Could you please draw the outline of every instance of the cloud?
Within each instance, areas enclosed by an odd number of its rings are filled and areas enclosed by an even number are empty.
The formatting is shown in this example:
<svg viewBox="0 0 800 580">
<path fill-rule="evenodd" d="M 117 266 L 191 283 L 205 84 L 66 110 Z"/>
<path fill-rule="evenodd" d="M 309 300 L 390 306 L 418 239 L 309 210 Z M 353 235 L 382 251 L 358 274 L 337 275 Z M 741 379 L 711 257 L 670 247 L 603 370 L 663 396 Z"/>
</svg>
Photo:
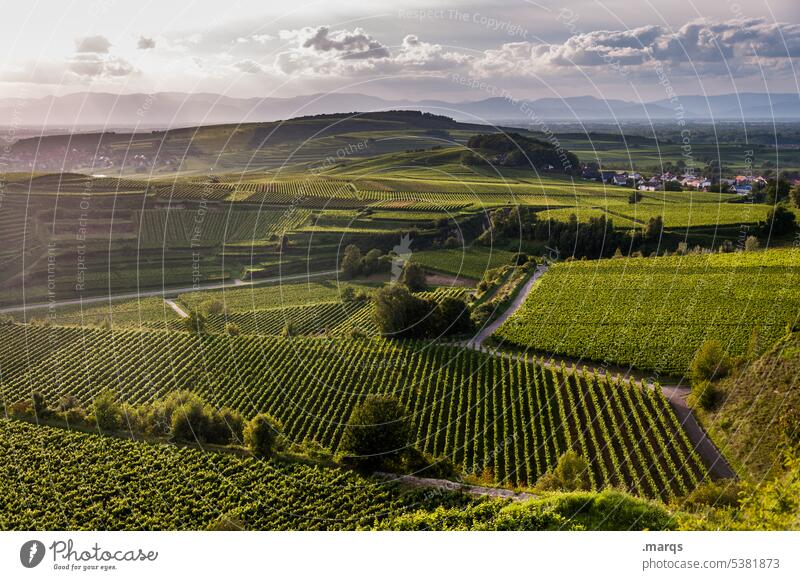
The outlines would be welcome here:
<svg viewBox="0 0 800 580">
<path fill-rule="evenodd" d="M 91 53 L 77 53 L 68 61 L 67 70 L 87 79 L 123 77 L 133 73 L 133 67 L 129 62 L 124 59 L 114 56 Z"/>
<path fill-rule="evenodd" d="M 235 42 L 238 44 L 247 44 L 249 43 L 266 44 L 270 41 L 275 39 L 275 37 L 269 34 L 254 34 L 248 36 L 238 37 Z"/>
<path fill-rule="evenodd" d="M 261 73 L 266 72 L 266 68 L 257 62 L 251 59 L 245 59 L 232 64 L 232 66 L 238 70 L 244 73 L 251 74 L 257 74 Z"/>
<path fill-rule="evenodd" d="M 800 55 L 800 25 L 767 22 L 764 18 L 715 22 L 700 20 L 690 21 L 674 31 L 662 26 L 646 26 L 624 31 L 596 31 L 574 34 L 562 43 L 547 44 L 527 42 L 507 43 L 496 49 L 488 50 L 474 62 L 475 73 L 485 76 L 496 74 L 507 75 L 557 73 L 565 68 L 586 67 L 598 67 L 623 69 L 632 71 L 650 69 L 656 61 L 670 64 L 673 70 L 682 68 L 689 72 L 692 68 L 700 72 L 725 74 L 728 68 L 735 71 L 745 70 L 753 66 L 756 60 L 771 59 L 786 59 Z"/>
<path fill-rule="evenodd" d="M 112 46 L 108 39 L 101 35 L 95 35 L 76 39 L 75 44 L 77 53 L 90 53 L 107 54 Z"/>
<path fill-rule="evenodd" d="M 153 38 L 142 36 L 141 35 L 137 43 L 137 49 L 144 50 L 151 49 L 155 48 L 156 44 L 155 40 Z"/>
</svg>

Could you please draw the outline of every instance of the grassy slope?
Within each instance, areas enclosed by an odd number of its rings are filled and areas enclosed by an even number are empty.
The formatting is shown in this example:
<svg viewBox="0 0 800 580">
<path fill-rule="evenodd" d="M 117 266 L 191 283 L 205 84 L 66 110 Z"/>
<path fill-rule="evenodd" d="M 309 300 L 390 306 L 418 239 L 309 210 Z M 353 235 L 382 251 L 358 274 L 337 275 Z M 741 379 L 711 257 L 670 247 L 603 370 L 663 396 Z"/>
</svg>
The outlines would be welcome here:
<svg viewBox="0 0 800 580">
<path fill-rule="evenodd" d="M 733 458 L 746 474 L 756 479 L 779 472 L 782 468 L 781 455 L 788 433 L 792 434 L 796 442 L 800 433 L 800 334 L 795 334 L 783 340 L 765 354 L 719 383 L 723 399 L 718 408 L 702 415 L 703 420 L 726 455 Z"/>
</svg>

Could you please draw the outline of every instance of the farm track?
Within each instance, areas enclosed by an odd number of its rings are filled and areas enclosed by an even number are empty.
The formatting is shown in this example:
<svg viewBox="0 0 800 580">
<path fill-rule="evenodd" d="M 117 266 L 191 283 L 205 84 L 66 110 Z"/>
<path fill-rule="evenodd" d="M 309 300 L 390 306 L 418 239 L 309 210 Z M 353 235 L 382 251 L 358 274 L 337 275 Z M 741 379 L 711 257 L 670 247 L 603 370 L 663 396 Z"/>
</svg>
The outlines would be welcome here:
<svg viewBox="0 0 800 580">
<path fill-rule="evenodd" d="M 546 359 L 531 355 L 510 353 L 484 347 L 483 343 L 509 318 L 520 308 L 529 294 L 534 284 L 548 268 L 538 267 L 537 271 L 525 285 L 508 309 L 495 321 L 466 343 L 466 347 L 493 355 L 515 360 L 537 363 L 546 368 L 559 368 L 563 365 L 568 372 L 570 363 L 576 373 L 592 375 L 609 375 L 616 374 L 623 382 L 634 383 L 638 382 L 640 386 L 652 389 L 659 387 L 669 403 L 694 448 L 705 464 L 714 479 L 737 479 L 736 473 L 699 423 L 687 403 L 690 388 L 680 384 L 662 385 L 639 373 L 634 373 L 631 369 L 615 372 L 606 365 L 597 365 L 592 362 L 581 361 L 579 367 L 574 361 L 550 356 Z"/>
<path fill-rule="evenodd" d="M 460 492 L 469 495 L 480 497 L 489 497 L 495 499 L 510 499 L 516 501 L 522 501 L 536 498 L 536 495 L 525 492 L 516 492 L 509 489 L 479 486 L 442 479 L 419 477 L 411 475 L 400 475 L 380 472 L 375 475 L 394 483 L 398 483 L 409 487 L 418 488 L 436 489 L 448 492 Z"/>
</svg>

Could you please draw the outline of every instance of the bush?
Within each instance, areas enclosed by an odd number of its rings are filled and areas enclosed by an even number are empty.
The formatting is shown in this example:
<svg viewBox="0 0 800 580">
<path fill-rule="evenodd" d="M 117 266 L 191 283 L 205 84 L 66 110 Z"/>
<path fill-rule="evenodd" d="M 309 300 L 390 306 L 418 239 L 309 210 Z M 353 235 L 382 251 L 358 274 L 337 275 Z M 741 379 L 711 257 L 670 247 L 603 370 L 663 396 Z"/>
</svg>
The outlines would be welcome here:
<svg viewBox="0 0 800 580">
<path fill-rule="evenodd" d="M 32 402 L 32 406 L 31 408 L 37 420 L 46 418 L 49 414 L 49 411 L 46 400 L 43 394 L 37 391 L 32 393 L 31 398 Z"/>
<path fill-rule="evenodd" d="M 411 425 L 404 408 L 394 397 L 381 395 L 371 395 L 353 410 L 340 443 L 340 458 L 344 463 L 366 470 L 397 469 L 409 444 L 411 433 Z"/>
<path fill-rule="evenodd" d="M 742 488 L 738 483 L 729 480 L 727 481 L 713 481 L 704 483 L 695 488 L 683 501 L 683 506 L 689 508 L 713 507 L 717 508 L 722 507 L 735 507 L 739 505 L 740 495 Z"/>
<path fill-rule="evenodd" d="M 245 445 L 256 455 L 263 457 L 268 457 L 272 455 L 277 447 L 280 440 L 282 428 L 281 422 L 268 414 L 262 413 L 252 418 L 246 425 L 243 433 Z"/>
<path fill-rule="evenodd" d="M 221 301 L 214 299 L 209 299 L 202 302 L 199 307 L 200 311 L 207 315 L 220 315 L 224 313 L 224 305 Z"/>
<path fill-rule="evenodd" d="M 547 473 L 541 477 L 537 483 L 536 488 L 543 491 L 549 490 L 568 491 L 588 490 L 590 486 L 589 473 L 589 466 L 585 459 L 580 456 L 572 450 L 567 450 L 559 459 L 555 468 L 551 473 Z"/>
<path fill-rule="evenodd" d="M 758 238 L 754 236 L 748 236 L 745 241 L 745 251 L 749 252 L 758 251 L 760 248 L 760 244 Z"/>
<path fill-rule="evenodd" d="M 521 266 L 528 262 L 531 258 L 527 253 L 519 252 L 514 254 L 512 258 L 511 263 L 516 266 Z"/>
<path fill-rule="evenodd" d="M 183 323 L 186 330 L 193 332 L 199 335 L 201 334 L 205 334 L 207 325 L 207 317 L 199 308 L 194 310 L 190 311 L 187 317 L 183 319 Z"/>
<path fill-rule="evenodd" d="M 421 265 L 411 262 L 407 262 L 404 267 L 399 280 L 400 283 L 408 288 L 412 292 L 418 292 L 427 290 L 427 284 L 424 270 Z"/>
<path fill-rule="evenodd" d="M 229 336 L 239 336 L 241 333 L 241 329 L 239 325 L 232 322 L 230 322 L 225 325 L 225 333 Z"/>
<path fill-rule="evenodd" d="M 708 380 L 694 382 L 691 391 L 687 400 L 688 405 L 693 408 L 699 408 L 705 410 L 711 410 L 718 404 L 721 394 L 716 386 Z"/>
<path fill-rule="evenodd" d="M 227 407 L 223 407 L 217 411 L 211 413 L 210 429 L 207 437 L 209 442 L 218 444 L 239 443 L 243 441 L 243 435 L 244 421 L 241 415 L 238 411 Z"/>
<path fill-rule="evenodd" d="M 94 422 L 101 431 L 113 431 L 121 429 L 124 424 L 123 406 L 118 402 L 115 393 L 107 388 L 96 396 L 92 404 L 92 414 Z"/>
<path fill-rule="evenodd" d="M 444 247 L 450 249 L 454 249 L 459 247 L 460 245 L 459 239 L 457 237 L 450 235 L 452 236 L 448 236 L 444 243 Z"/>
<path fill-rule="evenodd" d="M 760 223 L 761 232 L 765 235 L 780 236 L 793 232 L 796 226 L 796 218 L 794 213 L 782 205 L 778 205 L 770 209 L 765 222 Z"/>
<path fill-rule="evenodd" d="M 204 442 L 208 440 L 208 435 L 211 430 L 212 418 L 207 405 L 206 406 L 199 397 L 190 399 L 173 410 L 171 420 L 170 436 L 172 440 L 178 441 L 199 442 Z"/>
<path fill-rule="evenodd" d="M 441 333 L 454 334 L 465 334 L 470 333 L 475 329 L 471 318 L 469 309 L 464 301 L 453 297 L 447 297 L 440 302 L 437 308 L 437 323 Z"/>
<path fill-rule="evenodd" d="M 712 339 L 705 342 L 698 350 L 693 359 L 690 366 L 690 376 L 693 382 L 712 381 L 725 376 L 730 372 L 730 362 L 720 342 Z"/>
</svg>

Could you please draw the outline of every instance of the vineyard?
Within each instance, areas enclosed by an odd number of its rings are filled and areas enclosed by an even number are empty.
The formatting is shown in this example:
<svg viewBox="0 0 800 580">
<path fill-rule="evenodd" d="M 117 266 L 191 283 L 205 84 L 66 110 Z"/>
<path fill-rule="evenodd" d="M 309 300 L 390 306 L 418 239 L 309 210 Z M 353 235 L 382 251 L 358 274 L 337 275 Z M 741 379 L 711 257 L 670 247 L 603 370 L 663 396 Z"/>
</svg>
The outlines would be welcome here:
<svg viewBox="0 0 800 580">
<path fill-rule="evenodd" d="M 238 210 L 225 211 L 217 210 L 211 211 L 204 208 L 192 209 L 146 210 L 139 212 L 138 221 L 139 240 L 142 246 L 167 247 L 209 245 L 230 242 L 260 240 L 295 229 L 309 218 L 309 211 L 296 209 L 278 210 L 244 211 Z"/>
<path fill-rule="evenodd" d="M 294 335 L 314 335 L 343 336 L 354 328 L 368 335 L 378 335 L 378 329 L 373 319 L 373 310 L 372 302 L 366 299 L 353 301 L 335 301 L 310 304 L 226 313 L 208 316 L 208 331 L 220 333 L 225 331 L 229 324 L 235 324 L 242 334 L 277 335 L 289 330 Z M 464 288 L 438 288 L 434 291 L 417 293 L 419 297 L 439 302 L 446 297 L 457 298 L 464 298 L 467 292 Z"/>
<path fill-rule="evenodd" d="M 800 294 L 796 290 L 800 275 L 800 255 L 794 248 L 764 251 L 574 262 L 557 264 L 544 276 L 521 309 L 498 330 L 495 337 L 522 347 L 544 352 L 605 361 L 671 374 L 683 374 L 697 349 L 708 339 L 718 339 L 731 355 L 757 355 L 786 333 L 788 325 L 796 324 L 800 310 Z"/>
<path fill-rule="evenodd" d="M 194 389 L 216 405 L 229 405 L 249 416 L 266 410 L 280 419 L 291 441 L 313 440 L 335 451 L 353 407 L 368 393 L 392 393 L 400 399 L 414 421 L 417 447 L 432 455 L 450 457 L 461 470 L 507 484 L 531 483 L 548 470 L 566 449 L 574 449 L 590 461 L 593 488 L 615 485 L 645 496 L 666 498 L 687 493 L 707 475 L 661 392 L 598 377 L 443 345 L 398 342 L 374 339 L 283 338 L 251 336 L 208 336 L 152 331 L 107 331 L 86 328 L 42 327 L 7 324 L 0 326 L 0 363 L 3 400 L 10 403 L 26 397 L 32 391 L 41 391 L 50 401 L 68 393 L 87 403 L 103 388 L 112 388 L 131 403 L 150 401 L 178 388 Z"/>
<path fill-rule="evenodd" d="M 388 517 L 419 510 L 468 505 L 475 501 L 445 493 L 427 497 L 421 493 L 403 492 L 389 484 L 368 479 L 340 469 L 259 460 L 166 445 L 152 445 L 0 419 L 0 443 L 7 459 L 0 468 L 0 530 L 44 529 L 85 530 L 201 530 L 224 517 L 256 530 L 339 530 L 372 528 Z"/>
</svg>

